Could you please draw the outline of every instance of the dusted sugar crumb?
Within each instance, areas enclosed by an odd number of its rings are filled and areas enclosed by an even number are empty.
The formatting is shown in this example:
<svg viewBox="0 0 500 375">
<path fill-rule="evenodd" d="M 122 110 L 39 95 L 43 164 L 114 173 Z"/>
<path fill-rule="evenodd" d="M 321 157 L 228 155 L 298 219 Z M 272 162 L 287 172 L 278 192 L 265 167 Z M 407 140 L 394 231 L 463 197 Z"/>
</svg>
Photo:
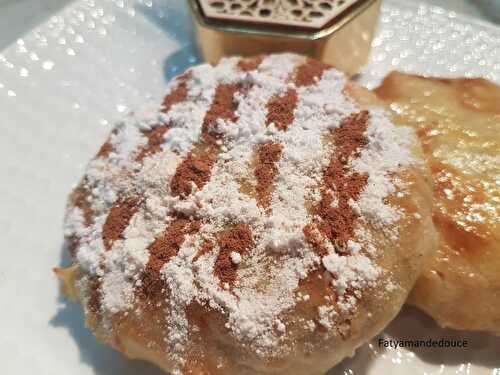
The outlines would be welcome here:
<svg viewBox="0 0 500 375">
<path fill-rule="evenodd" d="M 224 59 L 218 66 L 203 65 L 192 68 L 172 81 L 163 103 L 154 110 L 139 111 L 116 126 L 106 144 L 90 164 L 79 188 L 85 198 L 71 201 L 66 220 L 65 235 L 77 239 L 75 262 L 85 277 L 81 281 L 87 311 L 97 315 L 99 323 L 112 336 L 117 328 L 117 316 L 156 316 L 163 345 L 173 363 L 175 373 L 184 373 L 207 330 L 207 319 L 213 319 L 228 336 L 227 340 L 259 359 L 283 357 L 294 351 L 297 327 L 309 333 L 319 331 L 347 334 L 350 319 L 368 290 L 384 288 L 390 276 L 375 262 L 381 251 L 363 227 L 392 227 L 405 213 L 402 208 L 392 206 L 385 198 L 404 188 L 389 176 L 414 163 L 408 147 L 414 140 L 411 132 L 394 126 L 382 111 L 362 109 L 345 91 L 346 80 L 343 74 L 327 65 L 295 55 L 284 54 L 261 57 L 250 62 L 235 58 Z M 287 317 L 300 305 L 314 305 L 314 317 L 292 324 Z M 314 282 L 325 284 L 320 302 L 314 291 L 302 290 L 315 272 Z M 398 231 L 393 229 L 392 235 L 397 241 Z M 216 367 L 226 365 L 221 358 Z"/>
</svg>

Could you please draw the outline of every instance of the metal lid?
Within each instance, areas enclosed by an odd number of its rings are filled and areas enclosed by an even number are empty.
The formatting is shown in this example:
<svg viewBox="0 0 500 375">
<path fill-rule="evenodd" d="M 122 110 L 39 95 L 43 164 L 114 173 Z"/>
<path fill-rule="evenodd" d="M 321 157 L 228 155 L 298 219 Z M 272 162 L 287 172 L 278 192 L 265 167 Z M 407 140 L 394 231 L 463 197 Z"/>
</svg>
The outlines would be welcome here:
<svg viewBox="0 0 500 375">
<path fill-rule="evenodd" d="M 190 0 L 191 6 L 198 20 L 203 26 L 224 31 L 297 38 L 314 40 L 325 37 L 337 31 L 372 4 L 376 0 Z"/>
</svg>

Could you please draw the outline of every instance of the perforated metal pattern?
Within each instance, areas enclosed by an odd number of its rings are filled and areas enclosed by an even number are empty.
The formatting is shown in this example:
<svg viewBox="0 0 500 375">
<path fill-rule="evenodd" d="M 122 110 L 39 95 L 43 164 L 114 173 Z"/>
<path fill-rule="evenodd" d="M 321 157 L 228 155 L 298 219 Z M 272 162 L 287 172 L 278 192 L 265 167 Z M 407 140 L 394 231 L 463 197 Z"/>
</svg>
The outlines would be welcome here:
<svg viewBox="0 0 500 375">
<path fill-rule="evenodd" d="M 292 25 L 319 29 L 352 5 L 361 0 L 199 0 L 204 12 L 207 17 L 235 21 L 263 22 L 267 24 Z"/>
</svg>

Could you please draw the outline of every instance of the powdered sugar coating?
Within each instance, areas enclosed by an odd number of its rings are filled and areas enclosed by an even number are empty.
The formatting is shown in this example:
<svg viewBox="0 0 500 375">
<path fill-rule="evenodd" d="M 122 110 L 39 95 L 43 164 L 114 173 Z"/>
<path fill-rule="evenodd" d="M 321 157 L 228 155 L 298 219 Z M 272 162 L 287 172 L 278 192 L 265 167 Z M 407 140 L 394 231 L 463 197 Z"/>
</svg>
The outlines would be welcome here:
<svg viewBox="0 0 500 375">
<path fill-rule="evenodd" d="M 284 54 L 265 57 L 255 70 L 247 71 L 237 68 L 238 58 L 225 59 L 218 66 L 200 65 L 173 81 L 168 93 L 176 100 L 167 110 L 159 108 L 148 120 L 137 119 L 137 112 L 117 126 L 110 138 L 111 151 L 99 156 L 90 163 L 81 186 L 87 193 L 87 203 L 70 205 L 66 221 L 66 236 L 78 239 L 75 259 L 82 273 L 99 281 L 99 312 L 105 322 L 116 314 L 136 309 L 140 303 L 137 290 L 145 291 L 144 274 L 153 271 L 151 245 L 174 225 L 178 225 L 182 234 L 175 241 L 165 238 L 165 252 L 161 256 L 161 267 L 156 275 L 163 287 L 162 294 L 167 333 L 164 340 L 180 369 L 184 364 L 184 354 L 189 346 L 189 318 L 186 308 L 195 302 L 222 314 L 226 320 L 225 325 L 235 340 L 262 357 L 277 355 L 287 350 L 282 344 L 288 332 L 281 316 L 309 298 L 295 295 L 298 286 L 314 270 L 322 268 L 330 273 L 338 298 L 318 310 L 318 323 L 330 330 L 333 326 L 332 315 L 352 312 L 367 288 L 375 287 L 384 271 L 373 262 L 377 251 L 366 236 L 349 240 L 342 252 L 317 230 L 317 240 L 325 245 L 327 254 L 320 254 L 305 236 L 304 228 L 316 218 L 310 207 L 320 201 L 325 168 L 336 150 L 327 137 L 340 127 L 345 118 L 360 111 L 358 104 L 344 93 L 346 78 L 333 68 L 324 67 L 311 83 L 304 84 L 293 80 L 298 67 L 309 63 L 303 57 Z M 365 137 L 368 143 L 350 163 L 351 171 L 368 174 L 368 182 L 357 201 L 349 202 L 361 222 L 393 224 L 400 218 L 400 209 L 392 207 L 383 200 L 398 188 L 388 174 L 414 163 L 408 150 L 414 139 L 410 132 L 395 127 L 384 113 L 371 110 Z M 271 143 L 280 144 L 282 149 L 273 181 L 269 207 L 264 207 L 256 201 L 255 151 L 258 146 Z M 298 98 L 287 128 L 268 122 L 268 102 L 292 89 Z M 191 179 L 190 193 L 176 194 L 171 185 L 173 178 L 179 175 L 179 165 L 189 157 L 193 158 L 187 172 L 210 175 L 206 180 Z M 162 126 L 166 127 L 159 149 L 138 160 L 139 153 L 152 142 L 148 132 Z M 208 125 L 207 114 L 218 104 L 228 106 L 213 112 L 225 114 Z M 107 226 L 114 230 L 110 248 L 106 249 L 103 240 Z M 196 159 L 200 149 L 214 157 L 213 164 Z M 225 101 L 221 86 L 235 91 L 229 104 Z M 128 205 L 135 209 L 128 215 L 111 213 Z M 84 219 L 85 208 L 92 210 L 92 222 L 86 226 Z M 198 223 L 195 229 L 184 233 L 185 223 Z M 233 242 L 244 237 L 249 235 L 244 248 Z M 185 85 L 185 92 L 179 95 L 181 85 Z M 208 243 L 206 252 L 199 250 Z M 223 278 L 228 272 L 235 277 Z"/>
</svg>

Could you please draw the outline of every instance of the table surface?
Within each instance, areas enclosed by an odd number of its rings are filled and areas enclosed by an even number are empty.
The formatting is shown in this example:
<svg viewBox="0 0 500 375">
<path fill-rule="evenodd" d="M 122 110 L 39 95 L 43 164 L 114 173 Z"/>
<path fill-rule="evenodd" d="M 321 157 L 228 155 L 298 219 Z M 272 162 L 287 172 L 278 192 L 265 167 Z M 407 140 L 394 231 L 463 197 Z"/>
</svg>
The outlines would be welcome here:
<svg viewBox="0 0 500 375">
<path fill-rule="evenodd" d="M 48 18 L 58 10 L 75 0 L 0 0 L 0 50 L 2 50 L 34 27 Z M 495 22 L 500 24 L 500 0 L 419 0 L 421 1 L 452 10 L 458 13 Z M 409 2 L 414 3 L 416 0 L 400 0 L 403 2 Z M 495 7 L 498 11 L 490 11 Z"/>
</svg>

